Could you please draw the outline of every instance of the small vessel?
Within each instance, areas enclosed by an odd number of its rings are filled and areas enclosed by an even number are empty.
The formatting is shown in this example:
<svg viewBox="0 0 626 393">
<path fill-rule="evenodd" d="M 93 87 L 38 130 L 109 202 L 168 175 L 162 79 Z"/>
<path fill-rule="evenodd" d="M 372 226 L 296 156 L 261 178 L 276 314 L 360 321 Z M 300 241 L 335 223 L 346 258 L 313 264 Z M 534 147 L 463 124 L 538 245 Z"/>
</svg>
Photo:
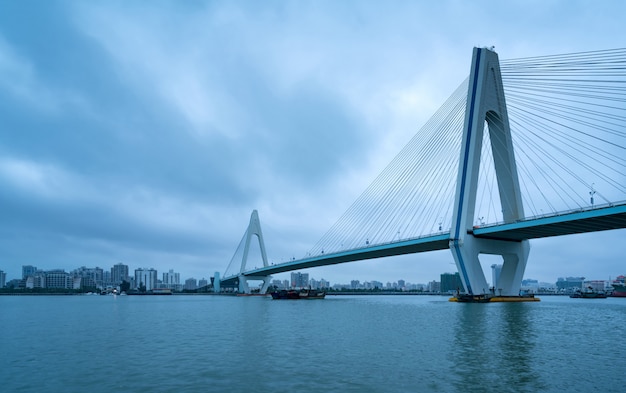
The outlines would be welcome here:
<svg viewBox="0 0 626 393">
<path fill-rule="evenodd" d="M 570 295 L 570 298 L 577 298 L 596 299 L 607 298 L 607 294 L 603 291 L 599 291 L 595 290 L 590 286 L 581 291 L 578 291 Z"/>
<path fill-rule="evenodd" d="M 613 290 L 610 296 L 613 297 L 626 297 L 626 277 L 622 275 L 623 276 L 618 276 L 616 280 L 611 283 L 612 287 L 613 285 Z"/>
<path fill-rule="evenodd" d="M 271 292 L 272 299 L 278 300 L 287 299 L 295 300 L 298 299 L 324 299 L 325 295 L 325 292 L 313 289 L 309 289 L 295 290 L 278 290 Z"/>
<path fill-rule="evenodd" d="M 456 294 L 453 297 L 448 299 L 450 302 L 469 303 L 486 303 L 509 302 L 536 302 L 540 301 L 540 298 L 534 296 L 534 294 L 524 291 L 520 291 L 518 296 L 514 296 L 489 294 L 469 294 L 461 293 L 457 290 Z"/>
<path fill-rule="evenodd" d="M 626 297 L 626 284 L 621 283 L 623 284 L 614 283 L 613 285 L 612 283 L 613 289 L 611 296 L 614 297 Z"/>
</svg>

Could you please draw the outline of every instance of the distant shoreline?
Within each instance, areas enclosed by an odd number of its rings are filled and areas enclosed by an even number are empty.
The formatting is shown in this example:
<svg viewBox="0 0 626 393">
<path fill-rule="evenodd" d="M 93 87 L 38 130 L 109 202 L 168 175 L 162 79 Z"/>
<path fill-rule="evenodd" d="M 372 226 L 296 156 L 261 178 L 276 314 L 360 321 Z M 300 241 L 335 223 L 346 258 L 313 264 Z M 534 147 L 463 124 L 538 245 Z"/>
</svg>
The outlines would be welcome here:
<svg viewBox="0 0 626 393">
<path fill-rule="evenodd" d="M 420 292 L 383 291 L 327 291 L 326 296 L 370 296 L 374 295 L 387 296 L 431 296 L 446 297 L 455 296 L 452 294 Z M 52 292 L 48 293 L 42 292 L 37 293 L 19 292 L 0 292 L 0 296 L 93 296 L 86 293 L 58 293 Z M 193 293 L 175 292 L 167 295 L 180 296 L 237 296 L 237 293 L 219 293 L 209 292 Z M 133 293 L 128 296 L 163 296 L 166 294 L 156 293 Z M 570 296 L 567 294 L 542 293 L 536 293 L 535 296 Z M 98 296 L 110 296 L 108 295 L 95 295 Z M 114 296 L 120 296 L 119 294 Z"/>
</svg>

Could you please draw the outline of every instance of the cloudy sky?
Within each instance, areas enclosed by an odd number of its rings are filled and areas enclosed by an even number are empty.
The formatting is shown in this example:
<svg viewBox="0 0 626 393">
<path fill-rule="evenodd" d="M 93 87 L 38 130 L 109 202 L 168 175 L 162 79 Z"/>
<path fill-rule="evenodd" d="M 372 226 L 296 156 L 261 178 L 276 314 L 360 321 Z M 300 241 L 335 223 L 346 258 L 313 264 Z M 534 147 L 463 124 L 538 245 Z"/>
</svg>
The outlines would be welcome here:
<svg viewBox="0 0 626 393">
<path fill-rule="evenodd" d="M 219 1 L 41 1 L 0 1 L 0 267 L 10 278 L 20 278 L 22 264 L 69 270 L 81 266 L 109 268 L 120 261 L 133 268 L 154 267 L 160 272 L 175 269 L 183 277 L 207 278 L 225 270 L 244 232 L 253 209 L 258 209 L 270 263 L 303 256 L 341 215 L 468 75 L 473 46 L 494 46 L 502 59 L 624 47 L 626 3 L 617 1 Z M 560 276 L 583 276 L 600 280 L 626 273 L 624 230 L 533 241 L 526 276 L 553 283 Z M 425 282 L 438 279 L 440 273 L 457 271 L 449 251 L 311 269 L 309 275 L 336 283 L 362 280 Z"/>
</svg>

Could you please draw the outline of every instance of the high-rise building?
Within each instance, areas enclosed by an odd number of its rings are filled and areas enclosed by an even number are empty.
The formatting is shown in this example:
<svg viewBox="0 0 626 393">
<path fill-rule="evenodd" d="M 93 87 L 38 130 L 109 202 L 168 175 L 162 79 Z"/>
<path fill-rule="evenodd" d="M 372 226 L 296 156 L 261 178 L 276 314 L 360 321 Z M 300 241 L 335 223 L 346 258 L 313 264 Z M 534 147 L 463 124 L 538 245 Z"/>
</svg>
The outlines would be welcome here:
<svg viewBox="0 0 626 393">
<path fill-rule="evenodd" d="M 578 289 L 582 288 L 585 277 L 569 277 L 565 278 L 559 277 L 556 284 L 558 290 L 563 290 Z"/>
<path fill-rule="evenodd" d="M 30 276 L 34 275 L 37 270 L 38 269 L 34 266 L 30 265 L 23 265 L 22 268 L 22 279 L 26 279 L 29 275 Z"/>
<path fill-rule="evenodd" d="M 427 287 L 429 292 L 433 292 L 436 293 L 441 291 L 441 283 L 436 281 L 432 281 L 430 282 L 429 282 Z"/>
<path fill-rule="evenodd" d="M 45 271 L 45 288 L 73 289 L 73 278 L 65 271 L 60 269 Z"/>
<path fill-rule="evenodd" d="M 190 278 L 186 280 L 185 279 L 184 289 L 187 290 L 193 290 L 197 289 L 197 280 L 194 278 Z"/>
<path fill-rule="evenodd" d="M 144 285 L 146 291 L 151 291 L 157 287 L 157 271 L 151 268 L 147 269 L 140 268 L 135 270 L 135 281 L 136 289 L 141 289 Z"/>
<path fill-rule="evenodd" d="M 294 288 L 304 288 L 308 287 L 309 283 L 309 274 L 307 273 L 293 272 L 291 274 L 291 287 Z"/>
<path fill-rule="evenodd" d="M 496 292 L 498 290 L 499 286 L 499 279 L 502 269 L 502 265 L 500 264 L 493 264 L 491 265 L 492 271 L 492 289 L 493 287 Z"/>
<path fill-rule="evenodd" d="M 125 281 L 129 282 L 129 266 L 121 263 L 119 263 L 114 265 L 111 269 L 111 281 L 116 285 L 118 285 Z"/>
<path fill-rule="evenodd" d="M 449 292 L 463 291 L 463 285 L 460 276 L 458 272 L 454 273 L 455 274 L 449 273 L 444 273 L 440 275 L 440 291 L 444 293 Z"/>
<path fill-rule="evenodd" d="M 82 278 L 82 283 L 83 287 L 95 287 L 99 289 L 104 289 L 104 272 L 102 268 L 97 267 L 93 268 L 88 268 L 83 266 L 79 268 L 72 271 L 72 275 Z"/>
<path fill-rule="evenodd" d="M 199 280 L 198 281 L 198 288 L 202 288 L 208 286 L 208 280 L 204 278 L 203 278 Z"/>
<path fill-rule="evenodd" d="M 0 270 L 0 288 L 4 288 L 6 285 L 6 273 L 4 271 Z"/>
<path fill-rule="evenodd" d="M 174 290 L 180 290 L 180 274 L 170 269 L 169 272 L 165 272 L 162 274 L 163 280 L 162 278 L 163 285 L 166 289 L 167 288 Z"/>
</svg>

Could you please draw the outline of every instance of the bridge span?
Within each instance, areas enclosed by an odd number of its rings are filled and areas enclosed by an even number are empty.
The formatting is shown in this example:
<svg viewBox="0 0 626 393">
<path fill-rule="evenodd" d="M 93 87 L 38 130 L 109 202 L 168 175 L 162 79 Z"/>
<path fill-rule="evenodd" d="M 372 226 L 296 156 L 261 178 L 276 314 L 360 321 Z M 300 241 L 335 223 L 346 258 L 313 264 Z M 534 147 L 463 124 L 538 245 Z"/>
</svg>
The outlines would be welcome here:
<svg viewBox="0 0 626 393">
<path fill-rule="evenodd" d="M 255 209 L 237 252 L 243 251 L 240 261 L 233 257 L 227 271 L 234 262 L 240 264 L 238 271 L 224 276 L 218 283 L 238 287 L 240 292 L 249 292 L 248 281 L 263 280 L 262 291 L 268 290 L 270 275 L 301 269 L 379 258 L 450 249 L 462 280 L 465 292 L 470 295 L 488 295 L 488 285 L 478 257 L 482 254 L 499 255 L 503 261 L 497 289 L 504 296 L 518 295 L 533 239 L 626 228 L 626 53 L 626 49 L 528 58 L 505 62 L 502 69 L 498 55 L 492 48 L 474 48 L 469 76 L 414 138 L 304 258 L 277 264 L 268 263 L 258 215 Z M 247 269 L 247 259 L 253 237 L 258 239 L 263 264 L 261 268 Z M 507 74 L 506 90 L 502 70 Z"/>
<path fill-rule="evenodd" d="M 520 242 L 526 239 L 536 239 L 555 236 L 560 236 L 599 231 L 626 228 L 626 201 L 618 205 L 596 207 L 592 209 L 564 212 L 562 214 L 531 218 L 511 223 L 502 223 L 476 227 L 470 232 L 474 237 L 486 239 L 515 241 Z M 354 249 L 291 260 L 283 263 L 274 264 L 242 272 L 243 277 L 265 276 L 297 270 L 351 262 L 387 257 L 449 249 L 450 232 L 446 231 L 428 236 L 411 239 L 401 240 Z M 238 279 L 238 274 L 221 279 L 223 283 L 227 285 Z"/>
</svg>

